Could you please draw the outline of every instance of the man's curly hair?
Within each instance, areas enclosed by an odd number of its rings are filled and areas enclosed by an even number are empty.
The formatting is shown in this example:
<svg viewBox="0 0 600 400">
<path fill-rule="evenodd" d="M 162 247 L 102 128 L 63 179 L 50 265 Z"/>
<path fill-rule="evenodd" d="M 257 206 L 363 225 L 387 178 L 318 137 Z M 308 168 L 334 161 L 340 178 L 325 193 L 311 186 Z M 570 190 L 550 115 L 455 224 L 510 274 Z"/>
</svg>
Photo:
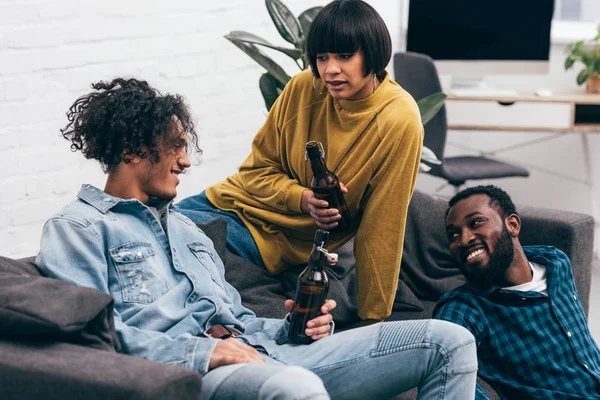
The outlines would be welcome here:
<svg viewBox="0 0 600 400">
<path fill-rule="evenodd" d="M 67 116 L 69 122 L 61 131 L 63 137 L 71 142 L 72 151 L 81 150 L 85 158 L 98 160 L 106 173 L 122 162 L 129 163 L 133 155 L 142 158 L 151 157 L 152 162 L 158 162 L 163 140 L 176 124 L 174 116 L 178 118 L 188 138 L 188 149 L 190 145 L 197 151 L 201 152 L 198 146 L 198 140 L 190 114 L 182 96 L 170 94 L 163 95 L 143 80 L 116 78 L 110 82 L 100 81 L 91 85 L 94 91 L 77 99 L 69 109 Z"/>
</svg>

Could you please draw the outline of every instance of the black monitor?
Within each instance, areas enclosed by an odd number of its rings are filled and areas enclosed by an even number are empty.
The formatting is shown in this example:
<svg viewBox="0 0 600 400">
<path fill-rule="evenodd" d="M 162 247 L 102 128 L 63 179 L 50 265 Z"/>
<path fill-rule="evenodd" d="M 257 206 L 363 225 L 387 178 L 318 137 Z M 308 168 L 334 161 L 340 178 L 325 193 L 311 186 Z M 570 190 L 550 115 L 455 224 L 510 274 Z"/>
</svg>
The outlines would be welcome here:
<svg viewBox="0 0 600 400">
<path fill-rule="evenodd" d="M 440 73 L 452 75 L 453 83 L 456 78 L 479 79 L 486 75 L 503 74 L 544 73 L 548 70 L 550 47 L 550 34 L 555 0 L 411 0 L 409 6 L 406 50 L 426 54 L 433 58 Z"/>
</svg>

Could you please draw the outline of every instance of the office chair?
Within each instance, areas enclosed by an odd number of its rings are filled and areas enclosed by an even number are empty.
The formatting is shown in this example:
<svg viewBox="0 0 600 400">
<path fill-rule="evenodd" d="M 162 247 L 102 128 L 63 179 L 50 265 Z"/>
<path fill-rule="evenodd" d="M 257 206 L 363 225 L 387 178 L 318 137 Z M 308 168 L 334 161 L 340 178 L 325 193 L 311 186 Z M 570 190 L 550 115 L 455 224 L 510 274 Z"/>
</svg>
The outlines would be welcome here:
<svg viewBox="0 0 600 400">
<path fill-rule="evenodd" d="M 487 179 L 510 177 L 529 177 L 529 171 L 521 167 L 480 156 L 464 156 L 444 157 L 447 128 L 446 110 L 444 105 L 436 116 L 425 125 L 424 145 L 433 151 L 437 158 L 442 161 L 441 165 L 433 165 L 430 174 L 447 180 L 458 191 L 460 186 L 464 184 L 466 180 Z M 440 80 L 432 59 L 428 55 L 410 52 L 394 54 L 394 66 L 395 80 L 418 101 L 426 96 L 442 91 Z"/>
</svg>

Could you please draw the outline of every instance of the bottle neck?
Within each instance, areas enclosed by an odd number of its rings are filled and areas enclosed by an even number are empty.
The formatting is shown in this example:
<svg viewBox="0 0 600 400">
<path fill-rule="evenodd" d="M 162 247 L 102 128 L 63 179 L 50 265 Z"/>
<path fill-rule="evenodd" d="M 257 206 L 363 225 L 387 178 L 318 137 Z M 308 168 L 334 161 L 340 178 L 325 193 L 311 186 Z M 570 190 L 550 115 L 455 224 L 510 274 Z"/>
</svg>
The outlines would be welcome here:
<svg viewBox="0 0 600 400">
<path fill-rule="evenodd" d="M 308 264 L 311 269 L 316 270 L 323 270 L 327 264 L 327 260 L 326 255 L 319 251 L 319 248 L 321 245 L 314 244 L 309 260 Z M 321 246 L 325 247 L 326 243 Z"/>
<path fill-rule="evenodd" d="M 326 165 L 323 157 L 313 157 L 315 158 L 310 158 L 311 167 L 313 172 L 314 177 L 317 179 L 325 175 L 329 172 Z"/>
</svg>

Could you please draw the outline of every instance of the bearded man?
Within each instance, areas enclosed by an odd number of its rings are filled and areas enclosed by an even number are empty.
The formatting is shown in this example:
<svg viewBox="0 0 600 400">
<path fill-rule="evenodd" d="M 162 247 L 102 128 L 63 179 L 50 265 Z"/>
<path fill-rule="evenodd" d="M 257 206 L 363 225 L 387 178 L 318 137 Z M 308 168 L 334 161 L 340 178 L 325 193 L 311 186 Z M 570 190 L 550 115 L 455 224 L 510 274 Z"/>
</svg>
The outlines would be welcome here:
<svg viewBox="0 0 600 400">
<path fill-rule="evenodd" d="M 600 399 L 600 350 L 590 333 L 574 282 L 570 260 L 561 250 L 548 246 L 521 246 L 518 238 L 521 226 L 521 220 L 509 195 L 498 187 L 490 185 L 469 188 L 458 193 L 450 200 L 446 215 L 446 230 L 450 252 L 468 282 L 442 297 L 434 309 L 434 317 L 461 325 L 470 330 L 476 339 L 479 365 L 478 374 L 491 384 L 503 399 Z M 487 398 L 482 389 L 477 387 L 477 399 Z"/>
</svg>

